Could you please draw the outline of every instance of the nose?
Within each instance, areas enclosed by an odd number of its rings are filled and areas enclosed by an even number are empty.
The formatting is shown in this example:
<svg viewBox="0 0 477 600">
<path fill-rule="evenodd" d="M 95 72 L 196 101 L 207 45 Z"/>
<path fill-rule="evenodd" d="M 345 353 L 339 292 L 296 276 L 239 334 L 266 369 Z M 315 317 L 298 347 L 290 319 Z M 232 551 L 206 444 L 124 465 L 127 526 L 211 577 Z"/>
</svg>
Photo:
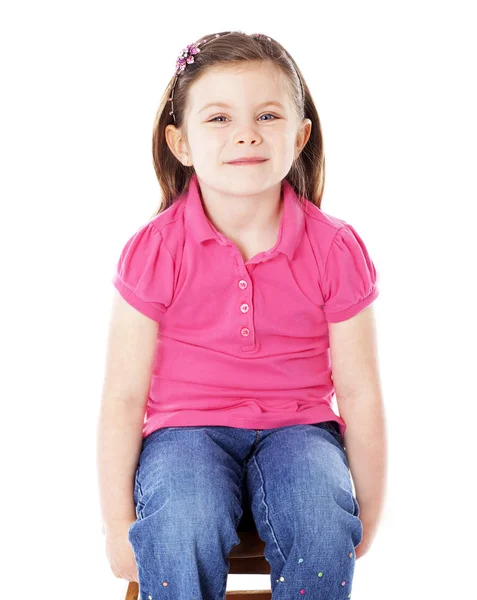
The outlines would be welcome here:
<svg viewBox="0 0 477 600">
<path fill-rule="evenodd" d="M 261 136 L 251 128 L 245 133 L 239 133 L 235 135 L 236 143 L 243 144 L 253 144 L 255 145 L 261 142 Z"/>
</svg>

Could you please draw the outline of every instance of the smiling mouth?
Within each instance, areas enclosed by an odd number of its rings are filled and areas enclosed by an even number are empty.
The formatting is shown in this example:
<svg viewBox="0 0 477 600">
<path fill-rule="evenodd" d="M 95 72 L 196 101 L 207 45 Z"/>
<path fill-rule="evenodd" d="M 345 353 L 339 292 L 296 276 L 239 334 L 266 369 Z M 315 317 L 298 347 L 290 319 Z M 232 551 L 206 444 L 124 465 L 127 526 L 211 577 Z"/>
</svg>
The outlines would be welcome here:
<svg viewBox="0 0 477 600">
<path fill-rule="evenodd" d="M 247 165 L 260 164 L 265 162 L 269 159 L 264 159 L 266 160 L 257 160 L 245 161 L 241 161 L 229 162 L 225 164 L 234 165 Z"/>
</svg>

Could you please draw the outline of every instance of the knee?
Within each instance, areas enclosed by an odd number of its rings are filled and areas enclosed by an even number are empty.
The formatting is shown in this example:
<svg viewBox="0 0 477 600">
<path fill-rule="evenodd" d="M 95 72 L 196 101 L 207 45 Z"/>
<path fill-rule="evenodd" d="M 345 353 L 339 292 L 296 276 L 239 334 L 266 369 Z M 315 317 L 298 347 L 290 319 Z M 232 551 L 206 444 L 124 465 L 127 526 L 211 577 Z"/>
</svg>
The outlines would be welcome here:
<svg viewBox="0 0 477 600">
<path fill-rule="evenodd" d="M 363 536 L 362 524 L 359 518 L 359 505 L 351 491 L 340 489 L 332 493 L 307 500 L 303 505 L 290 512 L 292 529 L 301 539 L 309 538 L 326 539 L 330 541 L 339 540 L 344 536 L 351 537 L 355 546 L 359 544 Z"/>
<path fill-rule="evenodd" d="M 203 538 L 210 541 L 214 533 L 218 533 L 220 537 L 233 535 L 242 512 L 239 502 L 221 500 L 217 494 L 212 493 L 180 494 L 164 493 L 164 489 L 156 488 L 141 498 L 138 504 L 139 521 L 147 522 L 151 531 L 166 533 L 170 537 L 175 537 L 199 540 Z"/>
</svg>

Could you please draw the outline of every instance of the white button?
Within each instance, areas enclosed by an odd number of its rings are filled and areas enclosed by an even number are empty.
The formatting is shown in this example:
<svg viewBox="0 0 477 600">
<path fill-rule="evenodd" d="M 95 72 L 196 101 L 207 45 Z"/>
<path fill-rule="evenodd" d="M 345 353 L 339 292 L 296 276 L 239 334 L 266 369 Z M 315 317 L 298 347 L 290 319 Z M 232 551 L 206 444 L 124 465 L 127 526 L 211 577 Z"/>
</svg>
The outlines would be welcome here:
<svg viewBox="0 0 477 600">
<path fill-rule="evenodd" d="M 240 280 L 238 284 L 241 289 L 245 289 L 246 288 L 248 284 L 247 285 L 247 281 L 243 280 Z"/>
<path fill-rule="evenodd" d="M 244 303 L 245 304 L 242 304 L 240 308 L 243 313 L 244 313 L 248 312 L 249 308 L 248 304 Z"/>
<path fill-rule="evenodd" d="M 242 327 L 241 334 L 245 337 L 246 337 L 250 334 L 250 330 L 248 328 L 244 327 L 243 329 Z"/>
</svg>

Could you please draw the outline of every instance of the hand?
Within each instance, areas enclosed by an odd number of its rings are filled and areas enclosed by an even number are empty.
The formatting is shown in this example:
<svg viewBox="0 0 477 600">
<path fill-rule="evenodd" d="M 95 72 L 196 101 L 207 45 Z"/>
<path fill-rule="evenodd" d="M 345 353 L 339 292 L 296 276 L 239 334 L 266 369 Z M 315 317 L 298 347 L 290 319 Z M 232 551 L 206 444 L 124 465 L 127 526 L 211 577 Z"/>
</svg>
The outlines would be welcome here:
<svg viewBox="0 0 477 600">
<path fill-rule="evenodd" d="M 128 531 L 132 521 L 125 521 L 105 530 L 105 545 L 107 558 L 113 573 L 117 577 L 131 582 L 132 581 L 139 583 L 137 567 L 133 550 L 128 538 Z"/>
<path fill-rule="evenodd" d="M 360 519 L 362 523 L 363 529 L 363 535 L 361 541 L 355 549 L 356 560 L 363 556 L 367 553 L 371 546 L 375 535 L 376 527 L 376 523 L 367 521 Z"/>
</svg>

